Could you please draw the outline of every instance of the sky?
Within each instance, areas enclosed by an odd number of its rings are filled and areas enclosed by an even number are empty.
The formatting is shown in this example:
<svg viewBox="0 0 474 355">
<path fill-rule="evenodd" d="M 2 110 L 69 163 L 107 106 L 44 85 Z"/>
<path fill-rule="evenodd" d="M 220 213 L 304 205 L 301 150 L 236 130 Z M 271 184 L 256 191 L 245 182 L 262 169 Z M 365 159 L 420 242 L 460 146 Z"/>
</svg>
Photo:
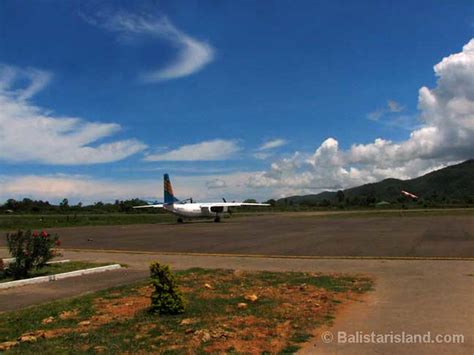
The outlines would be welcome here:
<svg viewBox="0 0 474 355">
<path fill-rule="evenodd" d="M 57 202 L 67 197 L 73 203 L 135 198 L 162 200 L 162 173 L 170 173 L 177 197 L 208 200 L 256 198 L 260 200 L 346 188 L 391 177 L 407 179 L 474 157 L 474 2 L 466 0 L 442 1 L 224 1 L 25 1 L 5 0 L 0 3 L 0 203 L 9 198 L 33 198 Z"/>
</svg>

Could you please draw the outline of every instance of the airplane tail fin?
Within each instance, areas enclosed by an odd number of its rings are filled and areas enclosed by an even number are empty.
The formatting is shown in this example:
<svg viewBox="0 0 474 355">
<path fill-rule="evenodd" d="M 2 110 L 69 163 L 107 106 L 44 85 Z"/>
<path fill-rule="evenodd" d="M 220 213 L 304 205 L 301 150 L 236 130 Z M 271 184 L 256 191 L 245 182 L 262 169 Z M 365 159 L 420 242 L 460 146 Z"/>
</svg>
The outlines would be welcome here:
<svg viewBox="0 0 474 355">
<path fill-rule="evenodd" d="M 164 203 L 167 204 L 171 204 L 175 202 L 179 201 L 174 195 L 172 187 L 169 176 L 168 174 L 164 174 Z"/>
</svg>

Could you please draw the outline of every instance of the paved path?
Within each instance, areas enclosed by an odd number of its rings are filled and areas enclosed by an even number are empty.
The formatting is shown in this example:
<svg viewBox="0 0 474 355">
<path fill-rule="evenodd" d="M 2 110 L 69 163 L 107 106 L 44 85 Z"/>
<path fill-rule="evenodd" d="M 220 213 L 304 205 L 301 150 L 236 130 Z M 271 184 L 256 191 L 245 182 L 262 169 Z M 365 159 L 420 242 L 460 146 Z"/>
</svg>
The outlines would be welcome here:
<svg viewBox="0 0 474 355">
<path fill-rule="evenodd" d="M 63 248 L 108 249 L 163 252 L 185 252 L 284 255 L 338 256 L 380 256 L 401 257 L 410 256 L 431 257 L 435 256 L 448 257 L 467 257 L 474 258 L 474 220 L 473 216 L 383 217 L 318 217 L 296 214 L 289 216 L 284 215 L 247 217 L 226 219 L 224 223 L 210 223 L 162 224 L 84 227 L 49 229 L 60 234 Z M 0 232 L 0 246 L 5 245 L 5 238 Z"/>
<path fill-rule="evenodd" d="M 242 269 L 247 270 L 341 272 L 372 275 L 376 281 L 376 290 L 370 293 L 365 302 L 353 304 L 337 316 L 333 329 L 328 329 L 336 335 L 339 330 L 352 334 L 359 332 L 383 334 L 396 333 L 404 331 L 411 334 L 423 334 L 429 331 L 433 334 L 463 334 L 465 339 L 463 344 L 336 344 L 323 344 L 317 335 L 302 351 L 306 353 L 339 353 L 344 354 L 377 353 L 391 353 L 428 354 L 433 353 L 472 354 L 474 350 L 474 276 L 474 261 L 438 260 L 366 260 L 266 258 L 255 257 L 175 255 L 147 254 L 133 254 L 102 252 L 77 252 L 65 251 L 64 258 L 79 260 L 121 262 L 130 265 L 126 273 L 112 272 L 99 275 L 91 275 L 86 279 L 70 279 L 68 284 L 56 282 L 0 292 L 0 309 L 11 308 L 11 300 L 22 306 L 46 301 L 52 298 L 68 297 L 97 289 L 144 278 L 147 274 L 147 268 L 150 262 L 156 260 L 168 264 L 177 269 L 193 267 Z M 49 291 L 52 285 L 55 291 Z"/>
</svg>

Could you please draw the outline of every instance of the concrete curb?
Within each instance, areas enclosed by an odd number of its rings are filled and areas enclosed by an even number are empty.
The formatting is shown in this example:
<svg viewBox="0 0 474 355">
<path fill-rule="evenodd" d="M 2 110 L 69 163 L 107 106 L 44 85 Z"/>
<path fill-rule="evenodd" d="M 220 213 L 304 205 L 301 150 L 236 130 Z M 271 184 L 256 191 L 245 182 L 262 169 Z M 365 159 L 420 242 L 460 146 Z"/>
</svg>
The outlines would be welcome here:
<svg viewBox="0 0 474 355">
<path fill-rule="evenodd" d="M 52 275 L 37 277 L 29 279 L 12 281 L 8 282 L 0 283 L 0 289 L 5 289 L 15 287 L 52 281 L 73 277 L 91 274 L 120 269 L 122 265 L 118 264 L 114 264 L 105 266 L 87 269 L 78 270 L 70 272 L 63 273 Z"/>
</svg>

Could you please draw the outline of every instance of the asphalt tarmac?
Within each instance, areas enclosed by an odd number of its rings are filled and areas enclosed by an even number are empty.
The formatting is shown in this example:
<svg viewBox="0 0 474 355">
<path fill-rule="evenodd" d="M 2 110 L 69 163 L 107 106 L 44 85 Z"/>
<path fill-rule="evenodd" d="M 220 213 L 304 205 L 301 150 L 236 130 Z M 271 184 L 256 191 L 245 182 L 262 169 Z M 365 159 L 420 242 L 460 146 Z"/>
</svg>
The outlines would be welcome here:
<svg viewBox="0 0 474 355">
<path fill-rule="evenodd" d="M 195 222 L 180 224 L 157 224 L 61 228 L 47 229 L 59 234 L 64 249 L 83 249 L 164 252 L 203 253 L 302 256 L 354 256 L 377 257 L 437 257 L 474 258 L 474 218 L 470 216 L 428 216 L 424 217 L 404 216 L 376 217 L 315 217 L 293 214 L 244 217 L 225 219 L 222 223 L 204 222 Z M 4 234 L 0 239 L 0 246 L 6 246 Z"/>
</svg>

